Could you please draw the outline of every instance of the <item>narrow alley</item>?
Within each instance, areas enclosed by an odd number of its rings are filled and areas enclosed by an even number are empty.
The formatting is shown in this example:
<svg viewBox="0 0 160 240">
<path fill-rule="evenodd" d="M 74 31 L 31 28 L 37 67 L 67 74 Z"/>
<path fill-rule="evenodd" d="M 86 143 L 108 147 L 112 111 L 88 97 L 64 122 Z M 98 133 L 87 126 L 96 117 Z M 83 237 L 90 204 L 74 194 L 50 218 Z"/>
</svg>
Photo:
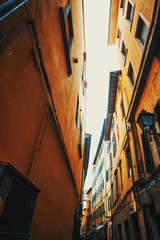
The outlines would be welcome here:
<svg viewBox="0 0 160 240">
<path fill-rule="evenodd" d="M 98 19 L 98 14 L 91 5 L 103 3 L 91 0 L 0 0 L 0 134 L 0 240 L 156 240 L 160 239 L 160 65 L 160 0 L 109 0 L 106 10 L 109 14 L 108 26 L 104 27 L 108 37 L 104 40 L 108 47 L 115 46 L 119 59 L 119 67 L 115 69 L 109 69 L 109 74 L 105 76 L 106 101 L 101 104 L 106 107 L 97 145 L 94 145 L 94 133 L 88 130 L 86 123 L 89 111 L 87 101 L 93 102 L 89 97 L 88 92 L 94 85 L 95 80 L 99 83 L 102 75 L 98 72 L 98 68 L 92 68 L 94 79 L 89 79 L 87 68 L 91 58 L 87 52 L 87 45 L 89 29 L 87 23 L 87 13 L 86 2 L 90 3 L 90 10 Z M 98 30 L 101 26 L 94 25 L 95 39 L 101 38 Z M 98 109 L 104 108 L 91 104 L 95 115 L 99 115 Z M 108 65 L 99 55 L 98 58 L 99 63 Z M 100 123 L 93 117 L 92 121 L 97 127 Z M 98 52 L 98 46 L 94 46 L 93 53 Z M 94 100 L 98 98 L 98 88 Z"/>
</svg>

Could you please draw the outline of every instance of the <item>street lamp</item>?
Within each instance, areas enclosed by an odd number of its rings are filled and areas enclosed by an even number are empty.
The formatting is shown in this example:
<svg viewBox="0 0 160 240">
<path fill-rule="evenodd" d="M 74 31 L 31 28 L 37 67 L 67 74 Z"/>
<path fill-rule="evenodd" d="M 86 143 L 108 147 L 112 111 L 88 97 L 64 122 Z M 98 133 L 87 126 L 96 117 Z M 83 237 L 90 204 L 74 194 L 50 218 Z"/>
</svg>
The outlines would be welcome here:
<svg viewBox="0 0 160 240">
<path fill-rule="evenodd" d="M 160 138 L 160 133 L 150 133 L 150 130 L 153 128 L 154 124 L 154 114 L 150 113 L 151 112 L 146 112 L 146 111 L 142 109 L 142 110 L 138 117 L 137 122 L 140 127 L 143 130 L 141 131 L 145 131 L 149 133 L 149 138 L 151 134 L 152 136 L 153 134 L 155 140 L 155 138 L 158 139 Z M 150 137 L 150 141 L 152 141 L 151 139 Z"/>
</svg>

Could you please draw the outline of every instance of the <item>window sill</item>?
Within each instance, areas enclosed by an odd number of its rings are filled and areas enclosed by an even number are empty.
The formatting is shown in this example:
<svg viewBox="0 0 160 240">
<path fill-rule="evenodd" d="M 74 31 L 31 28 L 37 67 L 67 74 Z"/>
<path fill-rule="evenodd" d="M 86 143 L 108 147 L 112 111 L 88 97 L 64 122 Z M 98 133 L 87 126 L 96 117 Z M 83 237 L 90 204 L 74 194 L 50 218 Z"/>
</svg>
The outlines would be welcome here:
<svg viewBox="0 0 160 240">
<path fill-rule="evenodd" d="M 125 66 L 126 62 L 126 56 L 124 56 L 121 52 L 121 58 L 122 66 L 126 67 Z"/>
</svg>

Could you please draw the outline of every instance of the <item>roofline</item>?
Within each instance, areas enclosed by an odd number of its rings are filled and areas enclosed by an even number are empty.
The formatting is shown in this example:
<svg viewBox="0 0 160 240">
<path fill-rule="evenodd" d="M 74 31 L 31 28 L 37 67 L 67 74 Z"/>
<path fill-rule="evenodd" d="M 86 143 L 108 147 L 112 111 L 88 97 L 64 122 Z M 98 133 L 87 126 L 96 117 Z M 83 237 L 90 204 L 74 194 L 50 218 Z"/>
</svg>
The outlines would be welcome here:
<svg viewBox="0 0 160 240">
<path fill-rule="evenodd" d="M 116 70 L 118 71 L 114 71 L 110 72 L 110 79 L 109 86 L 108 103 L 108 109 L 106 121 L 106 131 L 105 140 L 108 141 L 109 139 L 110 132 L 112 121 L 112 117 L 115 110 L 115 102 L 117 93 L 118 80 L 120 73 L 121 75 L 121 70 Z M 114 78 L 116 79 L 115 84 L 116 91 L 113 93 L 112 98 L 114 94 L 114 97 L 115 99 L 112 100 L 113 104 L 112 102 L 112 110 L 111 107 L 111 96 L 112 92 L 111 92 L 113 88 L 112 83 L 112 82 Z"/>
<path fill-rule="evenodd" d="M 98 155 L 100 150 L 101 144 L 102 146 L 102 141 L 105 135 L 106 131 L 106 119 L 104 119 L 102 130 L 99 142 L 95 156 L 93 163 L 94 166 L 97 160 Z"/>
<path fill-rule="evenodd" d="M 112 44 L 109 44 L 109 40 L 110 32 L 110 24 L 111 14 L 111 10 L 112 0 L 110 0 L 110 6 L 109 15 L 108 28 L 108 40 L 107 44 L 110 45 Z"/>
</svg>

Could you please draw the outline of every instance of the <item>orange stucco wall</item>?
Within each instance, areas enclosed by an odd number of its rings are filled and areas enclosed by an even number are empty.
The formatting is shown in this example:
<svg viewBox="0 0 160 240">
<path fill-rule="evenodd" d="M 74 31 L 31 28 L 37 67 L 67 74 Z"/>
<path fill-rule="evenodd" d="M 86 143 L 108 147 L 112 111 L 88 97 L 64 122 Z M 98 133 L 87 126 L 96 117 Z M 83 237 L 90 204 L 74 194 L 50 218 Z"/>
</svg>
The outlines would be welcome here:
<svg viewBox="0 0 160 240">
<path fill-rule="evenodd" d="M 146 110 L 148 112 L 154 113 L 154 108 L 156 105 L 160 95 L 160 64 L 159 60 L 155 57 L 154 57 L 149 74 L 147 78 L 147 81 L 140 101 L 135 113 L 135 119 L 137 120 L 140 113 L 142 109 Z M 150 144 L 154 162 L 155 168 L 160 164 L 160 161 L 157 154 L 157 150 L 156 149 L 153 140 Z M 140 140 L 142 154 L 144 159 L 144 153 L 142 145 L 141 137 L 142 131 L 138 125 L 137 123 L 138 134 L 139 136 L 139 142 Z M 145 173 L 146 171 L 145 164 L 144 165 Z M 145 163 L 145 159 L 143 162 L 144 163 Z"/>
<path fill-rule="evenodd" d="M 39 0 L 38 2 L 36 26 L 44 63 L 48 77 L 56 110 L 56 113 L 71 168 L 72 178 L 67 163 L 66 154 L 54 118 L 47 104 L 51 103 L 44 81 L 43 75 L 39 73 L 30 52 L 32 48 L 36 49 L 34 39 L 31 31 L 27 23 L 27 16 L 24 7 L 22 6 L 10 15 L 3 19 L 0 23 L 0 28 L 4 33 L 5 38 L 0 44 L 0 92 L 0 116 L 1 114 L 0 125 L 1 132 L 0 141 L 0 159 L 9 161 L 36 184 L 41 190 L 38 200 L 34 216 L 31 234 L 31 239 L 37 240 L 44 239 L 72 239 L 75 209 L 79 200 L 78 194 L 80 195 L 81 187 L 82 159 L 80 159 L 78 149 L 79 125 L 76 126 L 75 120 L 77 101 L 77 97 L 79 94 L 79 105 L 78 118 L 82 120 L 82 150 L 84 139 L 85 97 L 82 92 L 83 48 L 84 50 L 83 37 L 82 11 L 81 0 L 71 1 L 71 3 L 74 37 L 74 44 L 71 57 L 72 75 L 68 77 L 66 61 L 60 22 L 59 9 L 61 5 L 64 9 L 67 4 L 68 0 L 54 1 L 47 1 Z M 35 17 L 36 1 L 32 1 L 31 6 L 32 16 Z M 73 57 L 78 58 L 78 64 L 73 63 Z M 37 53 L 36 53 L 37 61 L 40 67 Z M 75 178 L 76 188 L 74 186 L 73 180 Z M 29 4 L 25 5 L 29 10 Z"/>
<path fill-rule="evenodd" d="M 143 1 L 133 0 L 135 1 L 131 1 L 134 5 L 134 9 L 133 20 L 130 28 L 126 18 L 127 12 L 128 1 L 125 1 L 125 3 L 124 12 L 121 8 L 119 11 L 117 27 L 117 34 L 118 32 L 118 28 L 122 33 L 120 37 L 120 42 L 118 45 L 118 50 L 122 73 L 124 80 L 124 84 L 127 90 L 127 97 L 129 102 L 130 102 L 133 90 L 133 87 L 128 76 L 128 70 L 130 61 L 132 61 L 133 66 L 136 76 L 138 73 L 143 53 L 143 49 L 141 49 L 137 43 L 136 38 L 135 38 L 137 26 L 138 18 L 139 14 L 142 14 L 148 24 L 148 28 L 149 28 L 152 18 L 154 7 L 155 1 L 151 1 L 147 0 L 148 1 Z M 126 61 L 125 66 L 123 59 L 121 51 L 122 47 L 122 41 L 124 41 L 127 49 L 128 49 Z"/>
</svg>

